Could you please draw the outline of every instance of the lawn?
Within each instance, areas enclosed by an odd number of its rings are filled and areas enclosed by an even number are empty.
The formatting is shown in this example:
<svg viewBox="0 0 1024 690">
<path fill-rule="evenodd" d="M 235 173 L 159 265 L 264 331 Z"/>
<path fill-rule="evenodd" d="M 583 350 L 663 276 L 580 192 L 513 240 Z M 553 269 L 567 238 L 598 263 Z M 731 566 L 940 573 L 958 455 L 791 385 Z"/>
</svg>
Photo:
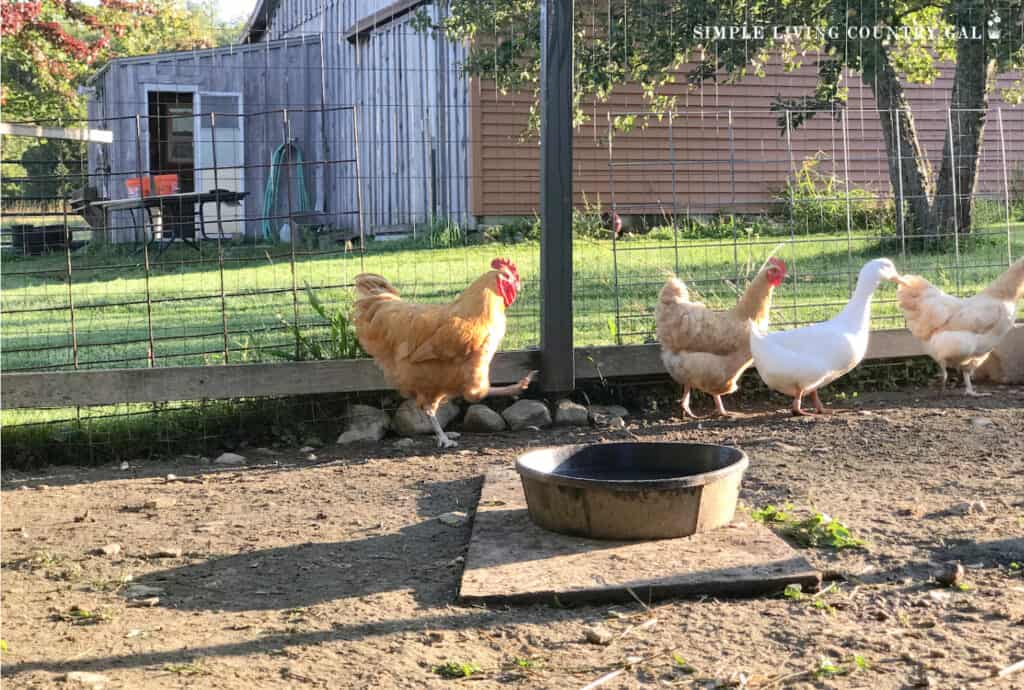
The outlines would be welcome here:
<svg viewBox="0 0 1024 690">
<path fill-rule="evenodd" d="M 509 256 L 518 264 L 525 286 L 511 311 L 505 349 L 536 346 L 539 332 L 539 245 L 535 242 L 431 248 L 391 242 L 370 242 L 365 254 L 337 252 L 299 252 L 293 266 L 288 246 L 227 245 L 222 276 L 214 244 L 203 245 L 201 254 L 183 246 L 167 251 L 150 270 L 148 306 L 143 256 L 126 250 L 79 251 L 72 258 L 70 297 L 65 255 L 3 260 L 3 371 L 72 368 L 73 360 L 69 298 L 73 300 L 80 368 L 147 367 L 151 320 L 155 366 L 216 364 L 224 362 L 225 328 L 229 362 L 273 361 L 294 351 L 294 338 L 286 326 L 297 318 L 305 331 L 325 332 L 302 290 L 307 283 L 330 309 L 349 309 L 353 276 L 365 270 L 380 273 L 392 280 L 409 300 L 448 301 L 485 269 L 494 256 Z M 875 235 L 804 234 L 794 238 L 750 237 L 738 240 L 674 240 L 671 235 L 645 236 L 619 241 L 578 239 L 575 243 L 574 329 L 577 345 L 645 342 L 653 333 L 653 306 L 666 271 L 676 272 L 712 306 L 727 306 L 774 248 L 790 267 L 790 278 L 776 293 L 773 323 L 782 326 L 825 320 L 848 300 L 859 267 L 870 258 L 888 254 L 902 271 L 921 273 L 952 293 L 968 294 L 984 286 L 1007 265 L 1007 229 L 997 225 L 961 243 L 958 260 L 955 251 L 901 255 L 898 247 L 884 247 Z M 890 286 L 884 286 L 874 311 L 875 328 L 901 326 Z M 1013 257 L 1024 253 L 1024 224 L 1016 223 L 1011 231 Z"/>
</svg>

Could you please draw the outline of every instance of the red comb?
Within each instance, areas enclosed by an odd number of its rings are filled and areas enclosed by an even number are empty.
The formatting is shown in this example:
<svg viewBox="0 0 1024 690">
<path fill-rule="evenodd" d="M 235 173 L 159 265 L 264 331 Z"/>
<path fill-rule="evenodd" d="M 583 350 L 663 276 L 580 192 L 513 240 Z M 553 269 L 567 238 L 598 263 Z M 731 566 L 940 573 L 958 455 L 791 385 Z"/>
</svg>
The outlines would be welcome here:
<svg viewBox="0 0 1024 690">
<path fill-rule="evenodd" d="M 785 262 L 781 259 L 776 257 L 770 257 L 768 260 L 769 263 L 775 266 L 780 269 L 785 273 L 787 269 Z"/>
<path fill-rule="evenodd" d="M 496 258 L 491 262 L 491 267 L 496 270 L 506 269 L 514 275 L 518 280 L 519 274 L 516 265 L 510 259 L 504 258 Z"/>
</svg>

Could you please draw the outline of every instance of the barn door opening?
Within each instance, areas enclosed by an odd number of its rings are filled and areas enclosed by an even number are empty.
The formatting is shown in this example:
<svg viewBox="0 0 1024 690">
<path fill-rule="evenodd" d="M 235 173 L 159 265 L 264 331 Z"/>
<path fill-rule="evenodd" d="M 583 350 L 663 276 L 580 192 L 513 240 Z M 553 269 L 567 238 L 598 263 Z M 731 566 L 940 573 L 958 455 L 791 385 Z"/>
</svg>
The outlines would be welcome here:
<svg viewBox="0 0 1024 690">
<path fill-rule="evenodd" d="M 236 192 L 244 192 L 244 124 L 242 116 L 242 97 L 240 93 L 205 92 L 197 94 L 198 102 L 196 122 L 196 191 L 209 192 L 217 189 Z M 218 223 L 217 204 L 212 202 L 204 204 L 203 212 L 208 236 L 237 237 L 244 233 L 244 201 L 237 205 L 220 204 L 220 222 Z"/>
<path fill-rule="evenodd" d="M 190 192 L 194 190 L 195 174 L 194 115 L 194 93 L 186 91 L 152 91 L 148 92 L 149 138 L 149 171 L 154 175 L 178 175 L 178 192 Z M 163 235 L 190 239 L 194 237 L 195 231 L 192 205 L 170 201 L 160 205 L 160 213 Z M 162 193 L 158 188 L 152 193 Z"/>
</svg>

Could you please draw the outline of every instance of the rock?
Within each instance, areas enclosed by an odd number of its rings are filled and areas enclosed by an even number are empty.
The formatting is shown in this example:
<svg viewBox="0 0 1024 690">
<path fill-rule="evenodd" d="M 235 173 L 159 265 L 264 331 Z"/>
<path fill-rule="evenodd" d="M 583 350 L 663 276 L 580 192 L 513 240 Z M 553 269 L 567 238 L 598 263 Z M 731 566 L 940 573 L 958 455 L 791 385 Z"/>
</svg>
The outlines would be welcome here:
<svg viewBox="0 0 1024 690">
<path fill-rule="evenodd" d="M 931 590 L 928 594 L 930 600 L 935 603 L 939 604 L 943 604 L 949 601 L 951 597 L 950 593 L 942 590 Z"/>
<path fill-rule="evenodd" d="M 246 458 L 238 454 L 230 452 L 226 452 L 215 458 L 213 463 L 217 465 L 232 466 L 242 465 L 246 463 Z"/>
<path fill-rule="evenodd" d="M 980 501 L 966 501 L 952 507 L 949 511 L 951 515 L 960 515 L 964 516 L 969 515 L 984 513 L 987 511 L 987 507 L 985 503 L 979 500 Z"/>
<path fill-rule="evenodd" d="M 465 525 L 468 519 L 466 513 L 462 512 L 453 511 L 440 515 L 437 519 L 444 524 L 451 527 L 459 527 Z"/>
<path fill-rule="evenodd" d="M 435 433 L 434 429 L 425 413 L 417 406 L 413 400 L 405 400 L 396 411 L 392 423 L 395 432 L 402 436 L 409 436 Z M 448 401 L 438 409 L 436 416 L 442 430 L 459 415 L 460 410 L 458 406 Z"/>
<path fill-rule="evenodd" d="M 607 424 L 610 429 L 619 430 L 625 429 L 626 425 L 622 417 L 617 416 L 610 419 Z"/>
<path fill-rule="evenodd" d="M 310 447 L 310 450 L 323 446 L 323 443 L 319 437 L 315 436 L 311 436 L 306 438 L 304 442 L 304 446 Z"/>
<path fill-rule="evenodd" d="M 567 399 L 563 399 L 556 402 L 555 417 L 555 424 L 559 425 L 580 426 L 587 426 L 589 423 L 589 413 L 586 407 Z"/>
<path fill-rule="evenodd" d="M 122 550 L 122 546 L 118 543 L 110 543 L 98 549 L 97 553 L 105 556 L 112 557 L 121 554 Z"/>
<path fill-rule="evenodd" d="M 971 425 L 976 428 L 982 428 L 991 427 L 994 423 L 992 419 L 985 417 L 972 417 L 970 420 Z"/>
<path fill-rule="evenodd" d="M 130 470 L 130 464 L 126 461 L 124 461 L 120 463 L 120 469 L 121 471 L 125 471 Z"/>
<path fill-rule="evenodd" d="M 122 593 L 126 599 L 140 599 L 152 597 L 164 594 L 164 590 L 160 588 L 139 584 L 133 584 L 124 589 Z"/>
<path fill-rule="evenodd" d="M 299 449 L 299 453 L 306 454 L 311 454 L 316 449 L 312 446 L 307 445 Z"/>
<path fill-rule="evenodd" d="M 610 630 L 600 625 L 594 625 L 584 629 L 585 639 L 592 644 L 601 645 L 609 645 L 612 641 L 614 637 Z"/>
<path fill-rule="evenodd" d="M 495 432 L 504 430 L 506 426 L 504 418 L 498 413 L 487 406 L 482 404 L 474 404 L 469 407 L 467 411 L 462 425 L 464 430 L 474 432 Z"/>
<path fill-rule="evenodd" d="M 629 416 L 628 410 L 622 406 L 616 405 L 607 406 L 599 405 L 592 405 L 589 409 L 590 420 L 596 423 L 604 424 L 616 417 L 623 418 Z"/>
<path fill-rule="evenodd" d="M 358 442 L 375 442 L 382 439 L 390 426 L 390 418 L 386 411 L 368 405 L 356 404 L 349 409 L 349 425 L 345 432 L 337 438 L 337 444 L 346 444 Z"/>
<path fill-rule="evenodd" d="M 183 554 L 181 547 L 163 547 L 154 552 L 149 555 L 149 558 L 180 558 Z"/>
<path fill-rule="evenodd" d="M 934 576 L 937 582 L 946 586 L 957 586 L 963 581 L 965 574 L 965 570 L 960 562 L 946 564 L 934 572 Z"/>
<path fill-rule="evenodd" d="M 88 688 L 92 690 L 100 690 L 105 687 L 111 682 L 108 677 L 97 673 L 76 671 L 67 673 L 63 677 L 64 682 L 75 687 L 82 688 Z"/>
<path fill-rule="evenodd" d="M 405 437 L 395 441 L 393 445 L 395 448 L 402 449 L 411 447 L 415 445 L 415 441 L 411 438 Z"/>
<path fill-rule="evenodd" d="M 150 597 L 134 599 L 131 600 L 128 605 L 132 607 L 143 608 L 149 608 L 157 606 L 160 604 L 160 597 Z"/>
<path fill-rule="evenodd" d="M 550 426 L 552 422 L 549 410 L 543 402 L 535 400 L 521 399 L 503 411 L 502 416 L 512 430 L 521 430 L 530 426 L 543 427 Z"/>
</svg>

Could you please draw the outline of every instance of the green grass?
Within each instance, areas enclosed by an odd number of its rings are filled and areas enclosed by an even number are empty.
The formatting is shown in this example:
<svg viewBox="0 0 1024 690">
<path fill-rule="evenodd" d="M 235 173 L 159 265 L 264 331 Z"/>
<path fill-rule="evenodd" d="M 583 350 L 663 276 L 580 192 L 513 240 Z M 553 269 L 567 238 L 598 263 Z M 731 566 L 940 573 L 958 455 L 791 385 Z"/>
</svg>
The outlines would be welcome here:
<svg viewBox="0 0 1024 690">
<path fill-rule="evenodd" d="M 512 245 L 486 244 L 433 249 L 374 242 L 365 254 L 313 253 L 297 257 L 294 282 L 300 287 L 297 304 L 293 306 L 291 261 L 287 247 L 228 246 L 224 274 L 229 362 L 274 360 L 267 350 L 295 345 L 278 316 L 293 321 L 296 305 L 300 324 L 322 324 L 300 289 L 308 282 L 329 310 L 347 310 L 351 303 L 350 281 L 359 271 L 379 272 L 393 281 L 410 300 L 447 301 L 483 271 L 495 255 L 508 255 L 517 262 L 525 284 L 517 302 L 510 310 L 506 350 L 533 346 L 539 341 L 539 246 L 535 241 Z M 782 238 L 747 238 L 737 243 L 718 240 L 682 240 L 642 237 L 619 242 L 617 253 L 607 239 L 575 241 L 574 318 L 576 342 L 582 345 L 643 342 L 653 333 L 653 307 L 666 270 L 677 272 L 712 306 L 726 307 Z M 73 256 L 72 285 L 80 366 L 146 367 L 148 351 L 146 281 L 142 255 L 107 250 Z M 201 254 L 183 246 L 167 251 L 149 275 L 155 364 L 161 366 L 222 363 L 224 340 L 216 246 L 205 243 Z M 3 260 L 3 370 L 68 367 L 72 361 L 69 298 L 64 255 Z M 791 278 L 776 293 L 773 321 L 779 324 L 807 323 L 829 318 L 847 301 L 858 269 L 866 260 L 884 254 L 877 237 L 813 234 L 800 236 L 778 252 L 790 266 Z M 968 293 L 981 287 L 1006 265 L 1006 229 L 995 225 L 987 236 L 966 241 L 961 249 L 960 291 Z M 887 251 L 903 272 L 921 272 L 945 289 L 957 291 L 953 252 L 902 256 L 893 248 Z M 874 314 L 876 328 L 901 325 L 889 287 L 883 287 Z M 1015 257 L 1024 249 L 1024 223 L 1013 229 Z"/>
<path fill-rule="evenodd" d="M 495 256 L 508 256 L 518 264 L 524 283 L 519 299 L 510 309 L 505 350 L 535 346 L 539 339 L 539 245 L 535 242 L 430 248 L 405 243 L 371 242 L 365 255 L 338 252 L 300 254 L 294 263 L 298 297 L 293 305 L 291 256 L 288 246 L 225 245 L 225 298 L 230 363 L 278 360 L 270 351 L 295 349 L 294 335 L 281 325 L 293 319 L 296 308 L 302 329 L 317 338 L 329 332 L 301 290 L 308 282 L 328 311 L 350 309 L 352 278 L 361 271 L 379 272 L 393 281 L 409 300 L 432 302 L 449 300 L 483 271 Z M 771 250 L 787 238 L 749 236 L 739 241 L 679 239 L 663 232 L 619 241 L 615 251 L 610 240 L 577 239 L 574 246 L 574 326 L 577 345 L 642 343 L 654 336 L 653 308 L 666 271 L 677 272 L 711 307 L 729 307 Z M 1004 223 L 961 242 L 958 276 L 954 251 L 902 254 L 868 231 L 859 235 L 803 234 L 777 251 L 790 267 L 790 278 L 776 293 L 772 318 L 776 325 L 802 324 L 831 317 L 846 303 L 861 264 L 882 254 L 894 258 L 900 271 L 921 273 L 947 291 L 969 294 L 981 288 L 1007 266 L 1007 232 Z M 72 283 L 79 362 L 83 368 L 144 367 L 148 362 L 146 280 L 141 254 L 132 254 L 132 248 L 87 249 L 73 255 Z M 169 249 L 149 273 L 156 366 L 218 364 L 224 361 L 219 268 L 215 243 L 205 243 L 200 254 L 184 246 Z M 3 258 L 2 366 L 4 371 L 34 368 L 69 368 L 72 360 L 65 255 Z M 891 286 L 882 286 L 873 312 L 875 328 L 902 327 Z M 76 415 L 74 410 L 3 411 L 4 425 L 40 422 Z M 1011 226 L 1013 257 L 1024 254 L 1024 222 Z M 152 405 L 89 410 L 89 414 L 110 414 L 152 410 Z"/>
</svg>

